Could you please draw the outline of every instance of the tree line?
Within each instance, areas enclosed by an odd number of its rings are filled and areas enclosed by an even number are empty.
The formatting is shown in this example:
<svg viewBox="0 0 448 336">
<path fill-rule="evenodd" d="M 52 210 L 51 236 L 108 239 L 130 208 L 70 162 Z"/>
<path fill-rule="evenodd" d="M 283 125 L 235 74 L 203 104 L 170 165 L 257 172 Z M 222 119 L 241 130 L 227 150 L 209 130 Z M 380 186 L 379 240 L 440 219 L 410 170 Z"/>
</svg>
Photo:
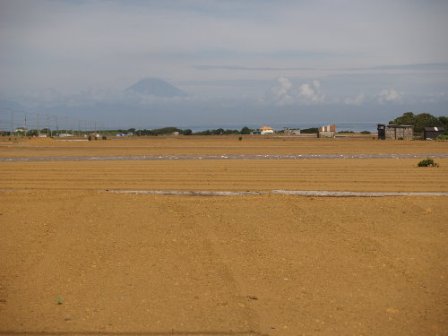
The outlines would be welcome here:
<svg viewBox="0 0 448 336">
<path fill-rule="evenodd" d="M 249 128 L 246 126 L 240 130 L 236 129 L 226 129 L 220 128 L 194 132 L 190 129 L 183 129 L 175 127 L 167 127 L 152 129 L 139 129 L 131 128 L 127 130 L 116 130 L 116 132 L 126 134 L 131 134 L 139 136 L 153 136 L 178 134 L 181 135 L 220 135 L 243 134 L 250 134 L 255 130 Z"/>
<path fill-rule="evenodd" d="M 425 127 L 444 127 L 447 132 L 448 128 L 448 116 L 442 116 L 436 117 L 428 113 L 415 114 L 412 112 L 406 112 L 401 116 L 389 121 L 389 124 L 410 125 L 414 126 L 414 131 L 418 133 L 423 132 Z"/>
</svg>

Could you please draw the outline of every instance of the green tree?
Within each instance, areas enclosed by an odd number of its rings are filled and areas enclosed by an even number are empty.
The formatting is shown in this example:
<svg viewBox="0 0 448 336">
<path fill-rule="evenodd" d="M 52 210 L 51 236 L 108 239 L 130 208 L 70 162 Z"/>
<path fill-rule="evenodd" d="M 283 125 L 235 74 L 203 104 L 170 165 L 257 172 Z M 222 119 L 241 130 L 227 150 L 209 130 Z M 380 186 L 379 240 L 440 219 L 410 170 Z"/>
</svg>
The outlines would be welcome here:
<svg viewBox="0 0 448 336">
<path fill-rule="evenodd" d="M 309 134 L 318 133 L 318 128 L 306 128 L 308 129 L 303 129 L 302 128 L 301 133 L 305 134 Z"/>
<path fill-rule="evenodd" d="M 448 117 L 446 116 L 441 116 L 438 118 L 441 123 L 444 127 L 448 129 Z"/>
<path fill-rule="evenodd" d="M 36 129 L 30 129 L 32 130 L 28 130 L 26 134 L 26 135 L 31 136 L 37 136 L 39 133 L 40 132 Z"/>
<path fill-rule="evenodd" d="M 421 113 L 416 115 L 411 112 L 405 112 L 402 116 L 398 117 L 393 120 L 389 122 L 389 124 L 408 125 L 414 125 L 414 132 L 423 132 L 424 128 L 426 127 L 443 126 L 443 119 L 440 118 L 447 118 L 445 117 L 440 117 L 438 118 L 428 113 Z"/>
<path fill-rule="evenodd" d="M 240 133 L 243 134 L 249 134 L 253 131 L 251 129 L 246 126 L 245 126 L 241 129 Z"/>
<path fill-rule="evenodd" d="M 182 133 L 182 130 L 178 129 L 180 128 L 172 127 L 163 127 L 165 128 L 152 129 L 151 131 L 151 135 L 169 135 L 175 133 L 175 132 Z"/>
<path fill-rule="evenodd" d="M 427 127 L 442 126 L 442 124 L 439 120 L 439 119 L 428 113 L 421 113 L 423 114 L 418 114 L 415 119 L 415 121 L 414 128 L 415 132 L 422 132 L 426 126 Z"/>
<path fill-rule="evenodd" d="M 389 124 L 408 125 L 414 125 L 415 123 L 415 117 L 416 117 L 413 112 L 405 112 L 402 116 L 398 117 L 393 120 L 389 122 Z"/>
</svg>

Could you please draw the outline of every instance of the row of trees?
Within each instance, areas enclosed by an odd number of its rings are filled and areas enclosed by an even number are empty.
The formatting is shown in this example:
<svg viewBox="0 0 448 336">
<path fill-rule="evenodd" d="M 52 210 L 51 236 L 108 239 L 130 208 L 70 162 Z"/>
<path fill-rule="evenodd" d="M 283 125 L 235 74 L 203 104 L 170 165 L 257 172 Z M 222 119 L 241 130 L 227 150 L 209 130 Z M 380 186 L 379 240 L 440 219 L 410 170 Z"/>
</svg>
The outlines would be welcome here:
<svg viewBox="0 0 448 336">
<path fill-rule="evenodd" d="M 251 134 L 254 130 L 245 126 L 241 130 L 233 129 L 225 129 L 221 128 L 195 132 L 190 129 L 182 129 L 175 127 L 168 127 L 152 129 L 137 129 L 133 128 L 127 129 L 104 130 L 98 131 L 102 134 L 113 136 L 116 134 L 130 135 L 145 136 L 153 136 L 178 134 L 181 135 L 214 135 L 247 134 Z M 57 130 L 51 130 L 46 128 L 40 130 L 34 129 L 19 131 L 13 134 L 9 131 L 4 131 L 0 133 L 1 135 L 16 135 L 37 136 L 40 134 L 46 134 L 49 136 L 57 136 L 66 133 L 80 135 L 88 135 L 94 132 L 92 131 Z"/>
<path fill-rule="evenodd" d="M 176 133 L 184 135 L 191 135 L 192 131 L 189 129 L 185 129 L 185 130 L 174 127 L 163 127 L 165 128 L 153 129 L 144 129 L 140 130 L 130 129 L 131 132 L 128 132 L 140 136 L 152 136 L 165 135 L 172 134 Z"/>
<path fill-rule="evenodd" d="M 224 128 L 211 129 L 203 131 L 194 132 L 190 129 L 181 129 L 174 127 L 168 127 L 148 130 L 146 129 L 141 130 L 137 130 L 133 128 L 128 130 L 116 130 L 120 133 L 134 134 L 139 136 L 142 135 L 170 135 L 176 133 L 183 135 L 233 135 L 231 134 L 240 135 L 250 134 L 256 130 L 245 126 L 241 130 L 233 129 L 222 129 Z M 318 133 L 318 128 L 310 128 L 301 130 L 301 133 Z"/>
<path fill-rule="evenodd" d="M 425 127 L 443 127 L 448 131 L 448 117 L 444 116 L 436 117 L 428 113 L 415 114 L 412 112 L 406 112 L 401 116 L 394 119 L 389 122 L 389 124 L 410 125 L 414 125 L 414 131 L 418 133 L 423 132 Z"/>
<path fill-rule="evenodd" d="M 224 129 L 222 128 L 206 130 L 204 131 L 194 132 L 190 129 L 182 129 L 174 127 L 168 127 L 153 129 L 146 129 L 138 130 L 133 128 L 126 130 L 118 130 L 115 132 L 126 134 L 133 134 L 139 136 L 148 136 L 169 135 L 177 133 L 181 135 L 219 135 L 242 134 L 249 134 L 254 130 L 245 126 L 241 130 L 231 129 Z"/>
</svg>

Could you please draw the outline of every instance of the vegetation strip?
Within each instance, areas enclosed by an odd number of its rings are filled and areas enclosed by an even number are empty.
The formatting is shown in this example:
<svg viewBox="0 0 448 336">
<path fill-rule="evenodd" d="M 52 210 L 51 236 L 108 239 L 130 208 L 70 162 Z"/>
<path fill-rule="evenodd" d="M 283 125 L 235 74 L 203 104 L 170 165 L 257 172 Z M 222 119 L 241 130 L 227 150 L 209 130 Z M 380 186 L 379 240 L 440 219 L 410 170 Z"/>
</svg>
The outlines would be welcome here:
<svg viewBox="0 0 448 336">
<path fill-rule="evenodd" d="M 157 161 L 164 160 L 281 160 L 316 159 L 373 159 L 394 158 L 398 159 L 415 158 L 425 158 L 429 157 L 438 158 L 448 158 L 448 153 L 425 153 L 421 154 L 287 154 L 234 154 L 212 155 L 150 155 L 128 156 L 71 156 L 37 157 L 6 157 L 0 158 L 0 162 L 35 162 L 58 161 L 102 161 L 151 160 Z"/>
<path fill-rule="evenodd" d="M 180 190 L 105 190 L 108 192 L 124 194 L 164 195 L 187 196 L 245 196 L 270 194 L 304 196 L 317 197 L 379 197 L 402 196 L 424 197 L 431 196 L 448 196 L 448 192 L 366 192 L 344 191 L 316 191 L 294 190 L 282 190 L 260 191 L 196 191 L 192 190 L 188 191 Z"/>
</svg>

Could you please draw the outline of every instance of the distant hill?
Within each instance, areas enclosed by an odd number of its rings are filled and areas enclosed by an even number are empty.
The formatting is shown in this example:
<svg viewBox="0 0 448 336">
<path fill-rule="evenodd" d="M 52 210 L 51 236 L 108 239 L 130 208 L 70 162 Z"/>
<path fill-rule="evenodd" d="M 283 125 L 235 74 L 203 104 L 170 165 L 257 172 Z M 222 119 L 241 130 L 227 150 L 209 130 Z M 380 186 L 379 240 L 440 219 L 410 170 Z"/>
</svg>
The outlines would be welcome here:
<svg viewBox="0 0 448 336">
<path fill-rule="evenodd" d="M 132 92 L 150 96 L 163 97 L 178 97 L 187 96 L 186 92 L 183 91 L 171 84 L 161 79 L 155 78 L 144 78 L 126 89 L 127 92 Z"/>
</svg>

